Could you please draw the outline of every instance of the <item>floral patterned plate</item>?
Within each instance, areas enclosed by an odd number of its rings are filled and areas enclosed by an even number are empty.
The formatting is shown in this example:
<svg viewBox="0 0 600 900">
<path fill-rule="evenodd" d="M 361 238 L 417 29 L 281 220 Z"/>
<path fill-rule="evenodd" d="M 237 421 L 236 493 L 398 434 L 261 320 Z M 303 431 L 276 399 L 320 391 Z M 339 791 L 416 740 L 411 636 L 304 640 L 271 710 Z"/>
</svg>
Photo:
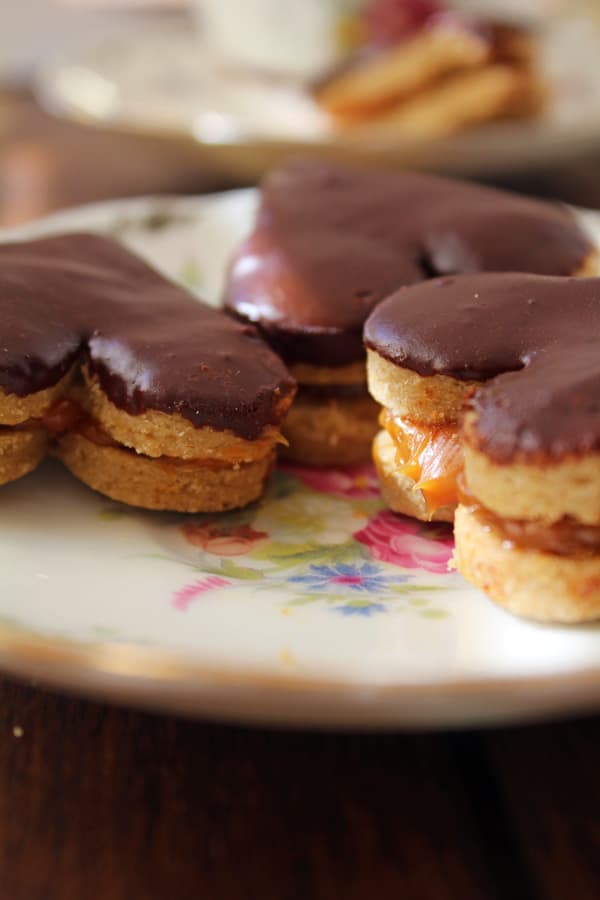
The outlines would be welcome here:
<svg viewBox="0 0 600 900">
<path fill-rule="evenodd" d="M 543 627 L 514 619 L 497 608 L 448 568 L 452 547 L 451 531 L 392 515 L 383 508 L 372 469 L 312 470 L 283 465 L 275 474 L 266 499 L 248 508 L 219 516 L 144 513 L 112 502 L 81 485 L 55 462 L 48 462 L 32 475 L 2 489 L 0 520 L 0 664 L 5 670 L 64 688 L 157 708 L 231 719 L 310 725 L 366 727 L 431 727 L 515 720 L 600 706 L 600 632 L 593 626 L 578 628 Z M 251 221 L 256 201 L 254 191 L 244 191 L 198 199 L 121 201 L 64 213 L 30 227 L 4 234 L 4 240 L 61 230 L 90 229 L 112 234 L 213 303 L 219 299 L 226 258 Z"/>
</svg>

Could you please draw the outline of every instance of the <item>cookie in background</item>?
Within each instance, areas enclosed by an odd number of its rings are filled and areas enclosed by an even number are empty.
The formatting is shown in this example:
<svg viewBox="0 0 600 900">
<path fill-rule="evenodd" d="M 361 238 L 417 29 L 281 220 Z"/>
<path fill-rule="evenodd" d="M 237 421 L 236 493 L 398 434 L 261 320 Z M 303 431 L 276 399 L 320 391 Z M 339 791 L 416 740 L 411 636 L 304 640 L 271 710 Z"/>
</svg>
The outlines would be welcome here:
<svg viewBox="0 0 600 900">
<path fill-rule="evenodd" d="M 533 29 L 517 22 L 488 16 L 484 12 L 468 13 L 434 0 L 368 0 L 363 6 L 359 45 L 328 73 L 320 77 L 312 88 L 317 103 L 333 117 L 338 124 L 356 128 L 367 125 L 377 131 L 395 129 L 408 136 L 418 138 L 443 136 L 480 123 L 509 118 L 537 116 L 544 108 L 545 88 L 536 57 L 536 38 Z"/>
</svg>

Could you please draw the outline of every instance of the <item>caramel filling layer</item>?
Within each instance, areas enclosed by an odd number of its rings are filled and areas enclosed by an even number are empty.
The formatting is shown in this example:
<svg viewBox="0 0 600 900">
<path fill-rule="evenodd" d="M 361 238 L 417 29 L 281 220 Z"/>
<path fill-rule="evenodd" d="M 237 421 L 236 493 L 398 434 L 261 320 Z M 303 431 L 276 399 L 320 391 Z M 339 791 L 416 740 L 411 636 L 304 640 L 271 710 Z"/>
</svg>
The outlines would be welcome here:
<svg viewBox="0 0 600 900">
<path fill-rule="evenodd" d="M 396 462 L 399 472 L 415 481 L 415 488 L 422 492 L 429 512 L 433 513 L 439 508 L 457 504 L 457 478 L 462 470 L 463 456 L 458 425 L 430 425 L 423 423 L 415 423 L 395 416 L 385 408 L 380 415 L 380 423 L 393 440 L 396 447 Z"/>
<path fill-rule="evenodd" d="M 583 525 L 570 517 L 566 517 L 550 525 L 539 521 L 517 520 L 502 518 L 479 503 L 466 486 L 464 477 L 460 476 L 458 483 L 459 499 L 477 518 L 484 527 L 493 531 L 510 547 L 568 557 L 578 557 L 587 558 L 600 554 L 600 526 Z"/>
</svg>

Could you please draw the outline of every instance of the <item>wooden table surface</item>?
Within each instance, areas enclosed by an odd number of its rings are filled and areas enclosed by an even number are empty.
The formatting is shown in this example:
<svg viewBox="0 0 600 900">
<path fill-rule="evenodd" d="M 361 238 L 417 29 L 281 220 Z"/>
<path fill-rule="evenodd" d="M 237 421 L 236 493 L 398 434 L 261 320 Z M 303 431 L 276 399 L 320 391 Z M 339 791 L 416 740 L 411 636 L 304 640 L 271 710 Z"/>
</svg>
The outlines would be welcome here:
<svg viewBox="0 0 600 900">
<path fill-rule="evenodd" d="M 600 719 L 481 732 L 448 734 L 357 736 L 241 729 L 111 708 L 0 679 L 0 900 L 186 900 L 199 897 L 208 900 L 398 900 L 403 897 L 447 900 L 596 900 L 600 895 L 600 782 L 596 757 L 600 743 Z M 219 185 L 191 168 L 165 166 L 160 149 L 137 143 L 133 152 L 126 141 L 51 122 L 23 93 L 0 95 L 0 225 L 20 222 L 58 206 L 119 194 L 198 190 Z M 583 204 L 600 206 L 599 159 L 581 160 L 564 171 L 511 180 L 519 187 Z"/>
<path fill-rule="evenodd" d="M 397 900 L 402 897 L 441 900 L 568 900 L 596 900 L 600 894 L 600 780 L 597 773 L 600 719 L 479 733 L 363 736 L 245 730 L 121 710 L 54 695 L 7 681 L 0 682 L 0 896 L 5 900 L 129 900 L 133 898 L 208 898 L 212 900 Z"/>
</svg>

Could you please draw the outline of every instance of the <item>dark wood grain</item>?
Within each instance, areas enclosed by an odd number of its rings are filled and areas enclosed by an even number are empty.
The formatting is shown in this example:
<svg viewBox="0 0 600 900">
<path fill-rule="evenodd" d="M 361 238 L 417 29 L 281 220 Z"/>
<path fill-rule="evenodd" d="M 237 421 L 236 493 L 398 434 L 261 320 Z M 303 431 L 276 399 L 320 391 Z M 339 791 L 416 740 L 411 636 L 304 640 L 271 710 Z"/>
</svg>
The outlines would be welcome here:
<svg viewBox="0 0 600 900">
<path fill-rule="evenodd" d="M 573 897 L 579 900 L 596 900 L 600 895 L 600 782 L 598 762 L 600 743 L 600 720 L 596 719 L 494 733 L 486 737 L 486 749 L 503 799 L 504 809 L 511 830 L 520 846 L 526 848 L 531 873 L 540 897 L 556 900 Z"/>
<path fill-rule="evenodd" d="M 0 890 L 1 900 L 118 900 L 137 897 L 300 900 L 419 897 L 459 900 L 528 897 L 525 874 L 514 861 L 512 839 L 498 822 L 493 794 L 481 792 L 479 739 L 475 736 L 362 736 L 283 733 L 211 725 L 143 714 L 60 697 L 3 681 L 0 690 Z M 21 737 L 14 736 L 14 726 L 24 729 Z"/>
</svg>

